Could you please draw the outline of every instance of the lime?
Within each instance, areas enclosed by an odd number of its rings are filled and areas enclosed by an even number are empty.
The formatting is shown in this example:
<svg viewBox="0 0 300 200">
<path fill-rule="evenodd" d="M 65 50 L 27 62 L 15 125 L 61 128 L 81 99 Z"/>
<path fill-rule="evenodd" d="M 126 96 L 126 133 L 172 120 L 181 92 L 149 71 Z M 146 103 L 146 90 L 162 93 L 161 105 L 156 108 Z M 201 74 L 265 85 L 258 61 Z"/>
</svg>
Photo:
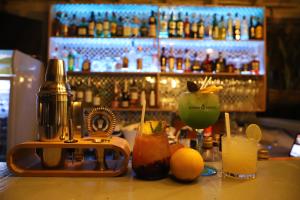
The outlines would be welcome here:
<svg viewBox="0 0 300 200">
<path fill-rule="evenodd" d="M 254 124 L 250 124 L 246 129 L 246 132 L 247 138 L 256 140 L 258 142 L 260 141 L 262 137 L 262 133 L 260 127 L 258 125 Z"/>
</svg>

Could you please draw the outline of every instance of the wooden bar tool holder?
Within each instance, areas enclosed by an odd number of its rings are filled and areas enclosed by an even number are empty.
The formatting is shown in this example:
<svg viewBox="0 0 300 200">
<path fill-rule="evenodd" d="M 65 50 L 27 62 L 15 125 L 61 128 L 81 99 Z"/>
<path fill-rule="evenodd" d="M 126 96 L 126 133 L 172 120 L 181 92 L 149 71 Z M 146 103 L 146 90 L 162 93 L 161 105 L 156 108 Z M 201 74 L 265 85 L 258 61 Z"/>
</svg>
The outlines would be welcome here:
<svg viewBox="0 0 300 200">
<path fill-rule="evenodd" d="M 110 138 L 103 138 L 96 142 L 88 140 L 80 140 L 76 143 L 52 142 L 43 142 L 35 141 L 22 143 L 17 145 L 9 151 L 7 158 L 7 163 L 8 167 L 15 175 L 22 176 L 60 176 L 64 177 L 66 176 L 70 177 L 75 176 L 92 177 L 101 176 L 110 177 L 122 175 L 127 172 L 128 165 L 130 154 L 130 150 L 128 142 L 124 139 L 117 137 L 112 137 Z M 122 159 L 118 160 L 114 160 L 105 164 L 110 165 L 109 169 L 105 169 L 105 167 L 101 167 L 103 155 L 97 155 L 97 160 L 87 160 L 83 161 L 78 165 L 71 164 L 65 157 L 61 166 L 56 168 L 50 169 L 43 167 L 41 159 L 37 152 L 38 149 L 43 149 L 45 148 L 59 148 L 63 151 L 69 149 L 95 149 L 98 154 L 107 150 L 113 150 L 119 153 Z"/>
</svg>

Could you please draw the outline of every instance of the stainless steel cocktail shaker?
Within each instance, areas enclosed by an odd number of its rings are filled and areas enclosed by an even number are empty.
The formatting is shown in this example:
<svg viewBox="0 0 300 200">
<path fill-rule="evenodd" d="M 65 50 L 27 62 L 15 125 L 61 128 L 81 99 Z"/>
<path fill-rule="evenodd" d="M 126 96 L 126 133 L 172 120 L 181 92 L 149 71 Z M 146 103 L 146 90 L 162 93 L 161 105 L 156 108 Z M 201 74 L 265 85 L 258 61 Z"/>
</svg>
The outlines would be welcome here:
<svg viewBox="0 0 300 200">
<path fill-rule="evenodd" d="M 50 59 L 47 67 L 45 77 L 45 81 L 40 88 L 38 95 L 38 112 L 39 140 L 43 142 L 55 142 L 62 141 L 68 139 L 69 129 L 69 120 L 71 116 L 70 110 L 71 102 L 71 92 L 69 84 L 67 82 L 65 69 L 63 60 L 54 59 Z M 58 148 L 43 148 L 41 158 L 43 166 L 52 168 L 53 167 L 59 167 L 63 160 L 63 154 L 62 149 Z"/>
<path fill-rule="evenodd" d="M 60 141 L 65 139 L 69 132 L 68 127 L 68 122 L 70 117 L 70 113 L 71 97 L 70 87 L 66 79 L 66 74 L 63 60 L 55 59 L 50 59 L 47 67 L 45 77 L 45 81 L 40 88 L 38 95 L 38 115 L 39 133 L 39 137 L 40 141 Z"/>
</svg>

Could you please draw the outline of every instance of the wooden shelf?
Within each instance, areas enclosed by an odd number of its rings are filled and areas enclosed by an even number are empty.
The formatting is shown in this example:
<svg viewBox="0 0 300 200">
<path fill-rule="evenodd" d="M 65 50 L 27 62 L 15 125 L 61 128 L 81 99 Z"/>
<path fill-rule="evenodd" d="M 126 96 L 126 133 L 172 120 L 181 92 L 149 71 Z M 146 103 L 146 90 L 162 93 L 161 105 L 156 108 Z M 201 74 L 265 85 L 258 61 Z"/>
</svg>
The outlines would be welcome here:
<svg viewBox="0 0 300 200">
<path fill-rule="evenodd" d="M 112 111 L 121 112 L 135 112 L 142 111 L 142 108 L 134 108 L 128 107 L 130 108 L 111 108 Z M 146 112 L 176 112 L 176 110 L 168 108 L 146 108 Z"/>
<path fill-rule="evenodd" d="M 166 76 L 205 76 L 222 77 L 226 76 L 231 77 L 264 77 L 263 73 L 258 75 L 254 74 L 244 74 L 228 73 L 224 72 L 220 73 L 201 73 L 195 72 L 197 73 L 191 72 L 187 73 L 171 72 L 76 72 L 72 71 L 74 72 L 68 72 L 68 75 L 73 75 L 84 76 L 88 75 L 97 76 L 101 75 L 106 76 L 112 75 L 117 76 L 115 75 L 124 76 L 130 75 L 139 76 L 137 75 L 144 76 L 159 76 L 157 75 Z"/>
</svg>

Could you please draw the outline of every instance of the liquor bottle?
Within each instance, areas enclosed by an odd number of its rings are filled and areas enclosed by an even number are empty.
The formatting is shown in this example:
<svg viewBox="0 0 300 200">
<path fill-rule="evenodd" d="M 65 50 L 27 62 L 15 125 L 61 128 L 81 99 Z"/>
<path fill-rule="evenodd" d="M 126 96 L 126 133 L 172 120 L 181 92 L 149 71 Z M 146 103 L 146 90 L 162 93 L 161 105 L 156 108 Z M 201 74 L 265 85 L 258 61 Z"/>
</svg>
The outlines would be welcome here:
<svg viewBox="0 0 300 200">
<path fill-rule="evenodd" d="M 60 54 L 60 58 L 63 59 L 66 72 L 67 70 L 68 72 L 68 57 L 69 53 L 66 47 L 67 46 L 64 46 Z"/>
<path fill-rule="evenodd" d="M 87 87 L 85 88 L 84 101 L 86 107 L 90 107 L 92 105 L 93 97 L 93 92 L 92 81 L 90 77 L 89 77 L 87 81 Z"/>
<path fill-rule="evenodd" d="M 204 21 L 202 16 L 201 15 L 198 23 L 198 29 L 197 27 L 198 31 L 198 38 L 203 39 L 204 39 L 205 32 Z"/>
<path fill-rule="evenodd" d="M 255 39 L 259 39 L 259 40 L 263 39 L 263 26 L 259 17 L 257 17 L 257 23 L 255 27 Z"/>
<path fill-rule="evenodd" d="M 192 15 L 192 19 L 191 34 L 191 38 L 195 38 L 194 39 L 198 37 L 198 25 L 196 19 L 196 15 L 194 12 Z"/>
<path fill-rule="evenodd" d="M 255 25 L 254 20 L 255 22 L 255 17 L 253 16 L 250 17 L 249 33 L 249 39 L 255 39 L 256 38 L 255 35 Z"/>
<path fill-rule="evenodd" d="M 168 64 L 169 72 L 174 72 L 175 64 L 175 59 L 173 46 L 172 48 L 171 46 L 170 51 L 168 58 Z"/>
<path fill-rule="evenodd" d="M 146 91 L 145 87 L 146 89 L 145 85 L 145 81 L 143 81 L 142 84 L 142 86 L 140 94 L 140 101 L 139 106 L 142 107 L 144 101 L 146 101 Z"/>
<path fill-rule="evenodd" d="M 137 68 L 136 63 L 137 65 L 136 59 L 136 55 L 137 57 L 136 53 L 135 40 L 132 40 L 131 42 L 131 46 L 129 50 L 127 58 L 128 58 L 128 67 L 129 71 L 136 71 Z"/>
<path fill-rule="evenodd" d="M 121 105 L 119 105 L 122 95 L 121 97 L 122 93 L 121 95 L 119 87 L 119 83 L 118 81 L 114 81 L 114 91 L 113 89 L 114 93 L 114 97 L 112 103 L 112 108 L 117 108 Z"/>
<path fill-rule="evenodd" d="M 181 12 L 178 13 L 178 18 L 176 22 L 176 36 L 180 38 L 182 38 L 184 35 L 184 23 L 181 17 Z"/>
<path fill-rule="evenodd" d="M 219 25 L 219 39 L 222 40 L 226 40 L 226 28 L 224 18 L 224 16 L 221 16 L 220 22 Z"/>
<path fill-rule="evenodd" d="M 154 84 L 151 84 L 151 86 L 149 98 L 149 107 L 156 107 L 156 93 L 154 88 Z"/>
<path fill-rule="evenodd" d="M 184 61 L 184 72 L 188 72 L 187 73 L 192 71 L 191 68 L 191 64 L 190 51 L 187 49 L 185 49 L 185 55 L 183 63 Z"/>
<path fill-rule="evenodd" d="M 139 93 L 138 88 L 136 82 L 136 81 L 131 79 L 130 82 L 130 90 L 129 88 L 130 96 L 130 106 L 133 107 L 137 107 L 139 102 Z"/>
<path fill-rule="evenodd" d="M 246 16 L 243 16 L 243 18 L 241 24 L 241 40 L 248 40 L 249 38 L 249 34 L 248 30 L 249 30 L 248 26 L 248 22 L 247 21 Z"/>
<path fill-rule="evenodd" d="M 194 54 L 194 58 L 193 63 L 191 68 L 193 72 L 199 72 L 201 69 L 201 64 L 200 57 L 199 53 L 195 52 Z"/>
<path fill-rule="evenodd" d="M 241 38 L 241 30 L 240 23 L 241 25 L 240 20 L 237 12 L 235 15 L 233 30 L 233 36 L 235 40 L 240 40 Z"/>
<path fill-rule="evenodd" d="M 129 99 L 128 86 L 128 82 L 126 79 L 124 82 L 124 88 L 122 93 L 121 102 L 121 107 L 126 108 L 130 107 L 129 106 Z"/>
<path fill-rule="evenodd" d="M 108 12 L 106 12 L 105 15 L 105 17 L 103 21 L 103 37 L 108 38 L 106 37 L 111 37 L 110 34 L 110 22 L 108 16 Z"/>
<path fill-rule="evenodd" d="M 81 80 L 78 80 L 77 83 L 76 98 L 77 101 L 83 102 L 84 100 L 84 92 L 85 90 L 84 85 Z"/>
<path fill-rule="evenodd" d="M 218 40 L 219 38 L 219 28 L 217 19 L 217 15 L 215 13 L 213 16 L 212 34 L 212 38 L 215 40 Z"/>
<path fill-rule="evenodd" d="M 90 21 L 89 19 L 88 26 L 88 36 L 90 37 L 94 37 L 95 35 L 95 26 L 96 22 L 95 20 L 95 16 L 94 12 L 91 12 Z"/>
<path fill-rule="evenodd" d="M 226 14 L 228 15 L 227 26 L 227 34 L 226 39 L 229 40 L 233 40 L 233 21 L 230 13 Z"/>
<path fill-rule="evenodd" d="M 176 71 L 179 72 L 183 72 L 183 61 L 182 52 L 181 48 L 178 52 L 176 59 Z"/>
<path fill-rule="evenodd" d="M 75 67 L 75 61 L 76 57 L 75 52 L 74 50 L 70 50 L 68 57 L 68 71 L 74 71 Z"/>
<path fill-rule="evenodd" d="M 101 14 L 99 11 L 98 14 L 95 26 L 95 31 L 96 37 L 102 37 L 103 35 L 103 24 L 101 16 Z"/>
<path fill-rule="evenodd" d="M 160 22 L 160 38 L 167 38 L 168 36 L 168 23 L 166 17 L 165 12 L 163 12 L 162 15 Z"/>
<path fill-rule="evenodd" d="M 56 36 L 59 37 L 60 35 L 61 19 L 62 14 L 61 12 L 57 12 L 53 21 L 52 22 L 52 36 Z"/>
<path fill-rule="evenodd" d="M 176 37 L 176 21 L 175 23 L 173 12 L 171 14 L 170 21 L 169 19 L 168 25 L 169 37 Z"/>
<path fill-rule="evenodd" d="M 70 80 L 70 85 L 72 97 L 72 101 L 76 101 L 76 93 L 77 91 L 75 79 L 74 78 Z"/>
<path fill-rule="evenodd" d="M 53 52 L 51 52 L 51 58 L 56 59 L 60 59 L 60 55 L 59 52 L 58 47 L 55 47 Z"/>
<path fill-rule="evenodd" d="M 77 35 L 77 23 L 76 14 L 73 14 L 72 18 L 70 22 L 70 24 L 68 28 L 68 36 L 73 37 Z"/>
<path fill-rule="evenodd" d="M 204 72 L 212 72 L 213 70 L 213 63 L 210 59 L 210 56 L 207 52 L 206 57 L 202 64 L 202 68 Z"/>
<path fill-rule="evenodd" d="M 127 17 L 129 16 L 125 17 L 124 21 L 123 34 L 124 37 L 131 37 L 132 33 L 131 32 L 131 25 L 129 17 Z"/>
<path fill-rule="evenodd" d="M 260 68 L 260 64 L 259 60 L 258 60 L 256 55 L 253 55 L 252 57 L 252 61 L 250 63 L 250 69 L 253 74 L 258 75 L 259 73 Z"/>
<path fill-rule="evenodd" d="M 189 16 L 187 12 L 186 11 L 186 15 L 184 23 L 184 34 L 185 38 L 190 38 L 191 34 L 191 28 L 189 20 Z"/>
<path fill-rule="evenodd" d="M 115 12 L 112 12 L 112 18 L 110 24 L 110 31 L 111 37 L 116 37 L 117 35 L 117 18 Z"/>
<path fill-rule="evenodd" d="M 78 27 L 77 32 L 77 36 L 80 37 L 86 37 L 88 32 L 88 24 L 86 23 L 86 19 L 83 17 L 79 26 Z"/>
<path fill-rule="evenodd" d="M 152 9 L 151 14 L 151 16 L 149 18 L 149 22 L 148 20 L 149 26 L 149 32 L 148 36 L 150 37 L 154 37 L 155 39 L 156 35 L 156 26 L 157 22 L 156 24 L 156 19 L 154 11 Z"/>
<path fill-rule="evenodd" d="M 69 24 L 68 24 L 69 22 L 68 15 L 66 12 L 63 17 L 61 19 L 60 34 L 62 37 L 67 37 L 68 35 L 68 31 L 69 27 L 68 29 Z"/>
<path fill-rule="evenodd" d="M 205 24 L 204 22 L 205 26 L 205 38 L 210 39 L 212 39 L 213 29 L 212 23 L 211 20 L 211 16 L 209 15 L 208 14 L 205 20 Z"/>
<path fill-rule="evenodd" d="M 165 47 L 162 47 L 162 50 L 160 58 L 160 66 L 161 72 L 166 72 L 167 59 L 165 49 Z"/>
<path fill-rule="evenodd" d="M 159 67 L 159 64 L 158 57 L 157 44 L 157 40 L 153 40 L 153 46 L 150 52 L 151 52 L 151 61 L 150 66 L 152 67 L 148 70 L 152 72 L 157 72 L 161 70 L 157 68 Z M 148 52 L 150 51 L 145 51 Z"/>
<path fill-rule="evenodd" d="M 117 26 L 117 34 L 116 32 L 117 37 L 122 37 L 124 33 L 123 32 L 123 19 L 120 15 Z"/>
<path fill-rule="evenodd" d="M 98 86 L 94 87 L 94 89 L 93 94 L 94 92 L 93 101 L 93 107 L 97 107 L 101 106 L 101 95 L 99 86 Z"/>
<path fill-rule="evenodd" d="M 146 22 L 146 20 L 142 20 L 142 25 L 141 23 L 140 31 L 141 37 L 147 37 L 148 35 L 148 30 Z"/>
<path fill-rule="evenodd" d="M 132 19 L 132 37 L 139 37 L 140 33 L 139 35 L 139 27 L 140 29 L 139 24 L 140 23 L 138 17 L 136 16 L 135 15 Z"/>
<path fill-rule="evenodd" d="M 91 68 L 91 63 L 89 59 L 87 58 L 86 57 L 82 63 L 82 72 L 90 72 Z"/>
<path fill-rule="evenodd" d="M 143 69 L 143 50 L 141 46 L 138 46 L 137 51 L 137 55 L 136 64 L 137 68 L 136 68 L 138 71 L 142 71 Z"/>
<path fill-rule="evenodd" d="M 124 71 L 128 71 L 129 65 L 128 52 L 128 48 L 126 48 L 125 47 L 124 52 L 122 56 L 122 70 Z"/>
<path fill-rule="evenodd" d="M 221 72 L 225 72 L 226 61 L 223 57 L 223 56 L 222 52 L 219 52 L 219 55 L 215 63 L 215 66 L 213 71 L 215 71 L 217 73 Z"/>
</svg>

